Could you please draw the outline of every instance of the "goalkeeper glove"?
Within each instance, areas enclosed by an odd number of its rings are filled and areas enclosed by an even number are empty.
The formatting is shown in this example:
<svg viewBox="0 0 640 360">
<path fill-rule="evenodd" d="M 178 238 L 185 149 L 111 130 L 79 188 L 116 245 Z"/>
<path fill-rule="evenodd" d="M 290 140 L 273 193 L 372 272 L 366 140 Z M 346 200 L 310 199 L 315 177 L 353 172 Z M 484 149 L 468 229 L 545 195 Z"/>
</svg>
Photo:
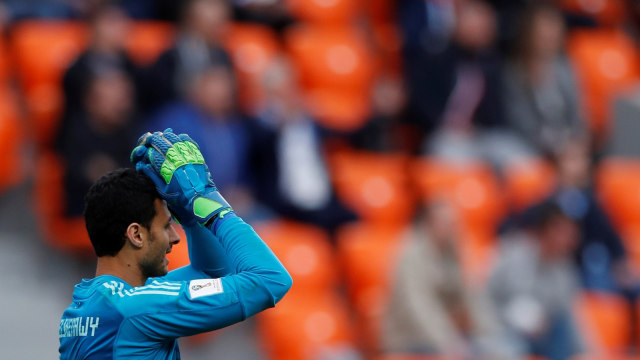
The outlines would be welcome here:
<svg viewBox="0 0 640 360">
<path fill-rule="evenodd" d="M 231 207 L 218 191 L 198 146 L 187 134 L 176 135 L 170 128 L 162 132 L 147 133 L 140 137 L 137 145 L 132 151 L 131 160 L 135 165 L 136 169 L 144 173 L 153 180 L 160 195 L 167 203 L 170 210 L 178 222 L 184 225 L 200 224 L 209 227 L 212 221 L 232 211 Z"/>
</svg>

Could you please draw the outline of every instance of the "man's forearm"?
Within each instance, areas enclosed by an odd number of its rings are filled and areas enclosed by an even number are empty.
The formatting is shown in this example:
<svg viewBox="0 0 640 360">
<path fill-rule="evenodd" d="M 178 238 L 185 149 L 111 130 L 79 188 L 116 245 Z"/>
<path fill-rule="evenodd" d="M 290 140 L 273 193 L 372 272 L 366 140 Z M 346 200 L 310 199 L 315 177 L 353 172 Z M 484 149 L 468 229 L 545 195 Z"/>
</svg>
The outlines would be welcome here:
<svg viewBox="0 0 640 360">
<path fill-rule="evenodd" d="M 236 216 L 232 216 L 227 219 L 218 219 L 219 223 L 215 231 L 222 247 L 226 252 L 228 265 L 234 274 L 235 283 L 247 317 L 273 306 L 282 298 L 292 285 L 292 280 L 288 272 L 266 244 L 262 240 L 249 224 L 245 223 L 242 219 Z"/>
<path fill-rule="evenodd" d="M 183 227 L 187 237 L 189 257 L 191 265 L 194 269 L 201 271 L 214 278 L 221 277 L 232 273 L 227 261 L 226 254 L 219 241 L 210 229 L 197 224 L 196 225 L 186 226 Z"/>
</svg>

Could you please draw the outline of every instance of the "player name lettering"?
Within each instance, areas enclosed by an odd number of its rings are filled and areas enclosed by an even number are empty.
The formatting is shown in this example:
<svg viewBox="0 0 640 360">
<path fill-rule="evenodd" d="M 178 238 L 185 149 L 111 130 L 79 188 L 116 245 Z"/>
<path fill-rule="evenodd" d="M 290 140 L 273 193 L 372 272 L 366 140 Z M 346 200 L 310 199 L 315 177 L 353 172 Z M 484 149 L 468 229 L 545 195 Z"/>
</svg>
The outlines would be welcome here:
<svg viewBox="0 0 640 360">
<path fill-rule="evenodd" d="M 83 336 L 88 336 L 89 332 L 89 328 L 91 331 L 90 336 L 94 336 L 99 323 L 100 317 L 76 317 L 74 318 L 68 318 L 62 319 L 60 323 L 59 334 L 60 338 L 68 337 Z"/>
</svg>

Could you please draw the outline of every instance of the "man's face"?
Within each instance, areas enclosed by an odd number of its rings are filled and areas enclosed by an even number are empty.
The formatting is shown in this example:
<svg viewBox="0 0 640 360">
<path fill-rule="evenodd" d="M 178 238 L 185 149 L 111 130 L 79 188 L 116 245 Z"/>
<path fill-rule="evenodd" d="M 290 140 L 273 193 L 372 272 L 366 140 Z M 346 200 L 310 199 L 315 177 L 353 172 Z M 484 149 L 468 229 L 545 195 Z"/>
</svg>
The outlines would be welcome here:
<svg viewBox="0 0 640 360">
<path fill-rule="evenodd" d="M 168 270 L 168 260 L 165 255 L 170 252 L 173 245 L 177 244 L 180 239 L 172 224 L 171 215 L 164 200 L 156 199 L 154 204 L 156 212 L 156 215 L 151 222 L 148 233 L 147 241 L 145 245 L 145 254 L 139 262 L 139 266 L 144 277 L 155 277 L 167 275 Z"/>
</svg>

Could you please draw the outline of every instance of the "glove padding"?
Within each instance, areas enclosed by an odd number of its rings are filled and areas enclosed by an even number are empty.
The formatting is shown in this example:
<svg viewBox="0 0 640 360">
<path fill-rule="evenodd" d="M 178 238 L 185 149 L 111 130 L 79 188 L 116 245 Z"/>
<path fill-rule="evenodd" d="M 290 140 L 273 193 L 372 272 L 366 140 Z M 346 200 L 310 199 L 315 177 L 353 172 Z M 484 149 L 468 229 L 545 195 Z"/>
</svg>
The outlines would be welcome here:
<svg viewBox="0 0 640 360">
<path fill-rule="evenodd" d="M 153 180 L 160 195 L 166 202 L 175 219 L 184 225 L 192 225 L 196 223 L 204 225 L 217 216 L 223 217 L 226 213 L 233 211 L 231 207 L 218 191 L 212 179 L 198 145 L 186 134 L 176 135 L 170 128 L 162 132 L 147 133 L 141 136 L 131 154 L 131 161 L 139 172 L 140 170 Z"/>
</svg>

